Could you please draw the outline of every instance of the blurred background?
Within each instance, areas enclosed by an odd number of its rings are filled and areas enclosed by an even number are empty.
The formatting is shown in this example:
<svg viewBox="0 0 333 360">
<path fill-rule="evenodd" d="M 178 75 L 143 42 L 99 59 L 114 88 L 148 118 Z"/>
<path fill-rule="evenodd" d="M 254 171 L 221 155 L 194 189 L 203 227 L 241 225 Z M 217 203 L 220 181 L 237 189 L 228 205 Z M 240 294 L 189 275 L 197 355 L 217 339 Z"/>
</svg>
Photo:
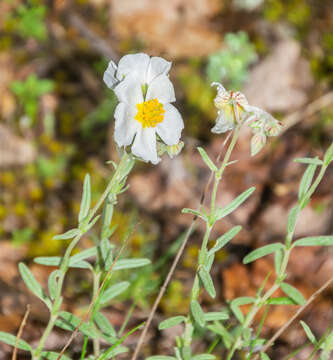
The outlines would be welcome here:
<svg viewBox="0 0 333 360">
<path fill-rule="evenodd" d="M 192 218 L 179 212 L 184 207 L 196 207 L 209 174 L 195 148 L 200 144 L 213 158 L 219 154 L 224 137 L 210 133 L 216 117 L 213 101 L 215 91 L 209 83 L 220 80 L 228 89 L 243 91 L 251 104 L 273 113 L 284 124 L 284 132 L 278 139 L 270 138 L 268 146 L 255 158 L 250 157 L 248 133 L 244 132 L 233 156 L 240 161 L 228 169 L 218 196 L 218 202 L 223 205 L 249 186 L 256 185 L 257 191 L 236 213 L 217 225 L 215 235 L 219 235 L 235 224 L 242 224 L 243 230 L 225 250 L 219 252 L 213 272 L 218 295 L 214 301 L 204 296 L 202 302 L 205 310 L 219 310 L 226 302 L 238 296 L 253 295 L 269 271 L 274 271 L 273 259 L 269 257 L 257 261 L 251 266 L 242 266 L 241 259 L 252 249 L 284 238 L 287 211 L 296 201 L 298 184 L 305 167 L 292 161 L 294 157 L 321 156 L 333 138 L 333 10 L 331 0 L 0 0 L 0 331 L 16 333 L 28 302 L 33 306 L 23 337 L 32 343 L 39 338 L 48 316 L 46 308 L 32 296 L 19 279 L 16 262 L 25 261 L 39 280 L 45 285 L 50 269 L 32 263 L 32 257 L 62 254 L 65 243 L 51 239 L 76 224 L 84 175 L 90 173 L 93 186 L 93 200 L 97 200 L 104 189 L 112 171 L 106 161 L 117 157 L 113 136 L 113 113 L 117 100 L 101 80 L 109 59 L 116 61 L 124 54 L 142 51 L 174 61 L 170 75 L 175 87 L 178 107 L 185 121 L 183 136 L 185 147 L 181 155 L 172 160 L 165 158 L 157 167 L 138 162 L 129 178 L 130 188 L 120 199 L 113 221 L 120 225 L 112 241 L 120 245 L 127 230 L 141 220 L 125 251 L 128 255 L 152 258 L 152 266 L 119 275 L 114 280 L 130 279 L 132 286 L 104 310 L 118 329 L 130 308 L 133 312 L 128 328 L 144 320 Z M 169 354 L 177 328 L 160 332 L 156 329 L 158 322 L 169 316 L 187 312 L 189 291 L 192 283 L 202 231 L 199 223 L 155 317 L 144 354 Z M 307 298 L 333 274 L 333 249 L 296 248 L 290 262 L 290 280 Z M 305 209 L 297 228 L 296 236 L 333 233 L 332 200 L 333 171 L 331 167 L 309 206 Z M 66 307 L 79 315 L 89 300 L 92 279 L 83 270 L 68 275 L 65 296 Z M 316 335 L 321 335 L 333 320 L 332 292 L 330 288 L 302 316 Z M 284 355 L 306 342 L 305 334 L 296 321 L 278 340 L 271 359 L 282 359 Z M 284 324 L 295 311 L 295 306 L 279 306 L 270 308 L 264 332 L 267 337 Z M 50 349 L 60 349 L 68 338 L 68 333 L 55 331 L 47 342 Z M 195 350 L 199 352 L 213 340 L 208 334 L 196 339 Z M 0 359 L 10 359 L 12 349 L 0 343 Z M 80 242 L 81 249 L 89 246 L 97 233 L 92 232 Z M 135 333 L 127 341 L 127 346 L 134 346 L 139 336 Z M 82 338 L 77 336 L 72 349 L 79 352 Z M 308 358 L 309 349 L 305 348 L 294 359 Z M 223 359 L 223 350 L 218 346 L 215 353 Z"/>
</svg>

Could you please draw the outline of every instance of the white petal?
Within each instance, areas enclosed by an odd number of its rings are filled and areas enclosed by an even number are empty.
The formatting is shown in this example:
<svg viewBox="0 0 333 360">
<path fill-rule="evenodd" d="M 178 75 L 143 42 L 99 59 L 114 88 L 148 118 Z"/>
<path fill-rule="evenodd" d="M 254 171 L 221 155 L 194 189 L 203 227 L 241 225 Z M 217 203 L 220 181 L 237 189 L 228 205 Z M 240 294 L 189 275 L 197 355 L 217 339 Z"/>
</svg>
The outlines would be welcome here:
<svg viewBox="0 0 333 360">
<path fill-rule="evenodd" d="M 215 126 L 211 129 L 211 132 L 219 134 L 233 129 L 236 126 L 231 122 L 227 121 L 224 116 L 222 111 L 220 109 L 218 112 L 218 117 L 217 117 Z"/>
<path fill-rule="evenodd" d="M 134 104 L 141 103 L 144 101 L 142 92 L 141 85 L 137 80 L 136 78 L 131 75 L 129 75 L 126 79 L 120 82 L 114 89 L 115 94 L 118 98 L 119 102 L 124 102 L 128 104 Z"/>
<path fill-rule="evenodd" d="M 107 86 L 111 89 L 118 83 L 118 80 L 115 75 L 117 70 L 117 68 L 116 64 L 112 61 L 110 61 L 106 70 L 104 73 L 103 79 Z"/>
<path fill-rule="evenodd" d="M 157 156 L 156 141 L 156 136 L 154 128 L 145 128 L 139 127 L 138 131 L 135 138 L 131 149 L 133 154 L 138 157 L 147 162 L 149 161 L 153 163 L 153 164 L 157 164 L 161 159 Z"/>
<path fill-rule="evenodd" d="M 148 84 L 158 76 L 164 74 L 165 76 L 169 72 L 172 63 L 167 61 L 164 59 L 160 57 L 152 57 L 150 60 L 146 78 L 147 84 Z"/>
<path fill-rule="evenodd" d="M 163 121 L 156 126 L 156 130 L 158 134 L 164 142 L 168 145 L 174 145 L 178 144 L 181 136 L 181 132 L 184 127 L 184 124 L 181 116 L 177 109 L 173 105 L 169 104 L 164 105 L 165 112 Z"/>
<path fill-rule="evenodd" d="M 131 54 L 123 56 L 120 60 L 118 64 L 117 78 L 121 81 L 126 76 L 130 74 L 136 77 L 138 81 L 142 84 L 146 83 L 146 76 L 150 60 L 150 58 L 147 54 L 141 53 L 136 54 Z"/>
<path fill-rule="evenodd" d="M 134 119 L 133 113 L 133 109 L 124 103 L 119 103 L 116 108 L 114 116 L 115 118 L 115 131 L 114 136 L 116 143 L 120 146 L 127 146 L 131 144 L 134 136 L 140 124 Z"/>
<path fill-rule="evenodd" d="M 157 77 L 149 84 L 146 96 L 146 100 L 149 100 L 157 98 L 159 102 L 164 103 L 168 103 L 176 101 L 175 96 L 174 87 L 169 79 L 166 75 L 162 74 Z"/>
</svg>

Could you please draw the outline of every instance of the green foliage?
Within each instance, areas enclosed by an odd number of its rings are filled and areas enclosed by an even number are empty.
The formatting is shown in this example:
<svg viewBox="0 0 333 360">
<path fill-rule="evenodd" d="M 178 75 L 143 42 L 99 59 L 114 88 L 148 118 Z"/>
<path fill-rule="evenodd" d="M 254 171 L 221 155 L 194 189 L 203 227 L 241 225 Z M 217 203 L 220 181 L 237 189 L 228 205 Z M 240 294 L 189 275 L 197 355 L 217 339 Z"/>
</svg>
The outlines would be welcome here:
<svg viewBox="0 0 333 360">
<path fill-rule="evenodd" d="M 248 35 L 244 32 L 239 32 L 237 33 L 229 33 L 225 35 L 225 45 L 220 51 L 209 56 L 206 71 L 209 82 L 221 82 L 229 87 L 233 89 L 240 89 L 248 77 L 248 68 L 257 58 L 255 47 L 249 40 Z"/>
</svg>

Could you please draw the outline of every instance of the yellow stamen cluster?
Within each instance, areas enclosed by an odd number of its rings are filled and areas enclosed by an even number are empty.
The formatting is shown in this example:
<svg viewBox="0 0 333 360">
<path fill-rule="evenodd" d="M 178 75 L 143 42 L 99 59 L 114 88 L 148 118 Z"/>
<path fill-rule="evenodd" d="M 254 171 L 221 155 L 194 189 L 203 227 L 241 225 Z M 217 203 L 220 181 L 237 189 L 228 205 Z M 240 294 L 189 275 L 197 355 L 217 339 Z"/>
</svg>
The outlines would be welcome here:
<svg viewBox="0 0 333 360">
<path fill-rule="evenodd" d="M 157 99 L 152 99 L 136 105 L 138 111 L 134 119 L 141 123 L 143 128 L 150 127 L 154 127 L 159 123 L 163 122 L 165 110 L 162 103 L 161 105 Z"/>
</svg>

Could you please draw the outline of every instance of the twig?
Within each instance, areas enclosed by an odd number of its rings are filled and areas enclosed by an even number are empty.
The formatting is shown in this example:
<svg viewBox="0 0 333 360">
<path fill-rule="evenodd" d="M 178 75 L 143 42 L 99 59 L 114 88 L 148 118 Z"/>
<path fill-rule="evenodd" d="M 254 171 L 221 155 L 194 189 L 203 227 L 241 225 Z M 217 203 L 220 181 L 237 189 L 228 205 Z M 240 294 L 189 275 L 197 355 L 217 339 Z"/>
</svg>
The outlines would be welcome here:
<svg viewBox="0 0 333 360">
<path fill-rule="evenodd" d="M 25 325 L 30 312 L 31 308 L 30 304 L 28 304 L 22 321 L 19 328 L 16 338 L 14 350 L 12 356 L 12 360 L 16 360 L 17 356 L 17 354 L 18 344 L 20 339 Z"/>
<path fill-rule="evenodd" d="M 268 351 L 267 350 L 278 337 L 288 328 L 295 319 L 299 316 L 301 312 L 313 302 L 317 296 L 321 293 L 332 283 L 333 283 L 333 277 L 332 277 L 314 293 L 309 298 L 304 305 L 302 305 L 292 317 L 279 329 L 267 343 L 264 347 L 263 346 L 262 352 Z M 256 359 L 259 356 L 257 355 Z"/>
<path fill-rule="evenodd" d="M 194 216 L 190 226 L 187 231 L 183 242 L 177 253 L 175 258 L 164 282 L 154 303 L 144 328 L 141 334 L 133 355 L 131 360 L 136 360 L 143 344 L 150 325 L 160 302 L 172 277 L 180 259 L 186 246 L 198 218 L 197 216 Z M 209 186 L 210 186 L 214 176 L 214 173 L 212 172 L 206 185 L 202 193 L 200 201 L 199 210 L 204 202 Z M 231 131 L 226 138 L 223 144 L 220 152 L 216 159 L 217 162 L 219 162 L 222 155 L 223 148 L 224 148 L 231 135 Z"/>
<path fill-rule="evenodd" d="M 136 224 L 128 237 L 123 243 L 118 253 L 110 267 L 104 279 L 95 295 L 90 304 L 86 313 L 81 319 L 79 323 L 76 327 L 74 331 L 71 335 L 69 339 L 61 351 L 56 360 L 60 360 L 62 356 L 71 343 L 74 339 L 79 329 L 83 323 L 87 320 L 90 315 L 92 310 L 99 295 L 109 277 L 111 273 L 116 262 L 117 262 L 129 239 L 134 232 L 138 225 L 139 224 Z"/>
</svg>

